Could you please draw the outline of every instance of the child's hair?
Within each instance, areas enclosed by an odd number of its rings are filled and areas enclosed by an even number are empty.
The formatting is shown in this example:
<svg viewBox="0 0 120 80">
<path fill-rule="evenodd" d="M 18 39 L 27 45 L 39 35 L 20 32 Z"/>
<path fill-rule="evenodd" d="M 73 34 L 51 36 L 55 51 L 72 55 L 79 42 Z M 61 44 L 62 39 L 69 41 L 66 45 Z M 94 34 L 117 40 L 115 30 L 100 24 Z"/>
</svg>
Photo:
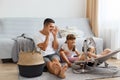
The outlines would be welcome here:
<svg viewBox="0 0 120 80">
<path fill-rule="evenodd" d="M 87 51 L 90 51 L 91 49 L 91 47 L 88 47 Z"/>
<path fill-rule="evenodd" d="M 75 40 L 76 38 L 74 34 L 69 34 L 66 36 L 66 40 L 65 43 L 67 43 L 67 40 Z M 75 45 L 73 49 L 72 51 L 75 51 Z"/>
<path fill-rule="evenodd" d="M 91 49 L 93 53 L 96 53 L 96 48 L 93 46 L 89 46 L 89 50 L 87 51 L 91 51 Z"/>
<path fill-rule="evenodd" d="M 76 38 L 74 34 L 69 34 L 66 36 L 66 40 L 75 40 Z"/>
<path fill-rule="evenodd" d="M 87 51 L 89 52 L 92 48 L 94 46 L 88 46 Z M 82 51 L 84 52 L 84 47 L 82 47 Z"/>
</svg>

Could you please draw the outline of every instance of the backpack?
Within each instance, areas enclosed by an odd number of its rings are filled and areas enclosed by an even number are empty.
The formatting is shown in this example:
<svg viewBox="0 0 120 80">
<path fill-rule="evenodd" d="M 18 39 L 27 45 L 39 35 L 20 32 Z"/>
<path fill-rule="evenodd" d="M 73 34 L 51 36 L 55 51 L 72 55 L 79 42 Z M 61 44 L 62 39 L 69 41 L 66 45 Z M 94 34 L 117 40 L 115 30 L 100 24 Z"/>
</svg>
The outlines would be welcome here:
<svg viewBox="0 0 120 80">
<path fill-rule="evenodd" d="M 33 39 L 29 37 L 25 36 L 25 34 L 21 34 L 23 35 L 17 36 L 17 38 L 13 39 L 15 41 L 14 45 L 12 49 L 12 58 L 13 62 L 17 63 L 16 62 L 18 61 L 18 57 L 20 50 L 25 51 L 33 51 L 35 47 L 35 44 Z"/>
</svg>

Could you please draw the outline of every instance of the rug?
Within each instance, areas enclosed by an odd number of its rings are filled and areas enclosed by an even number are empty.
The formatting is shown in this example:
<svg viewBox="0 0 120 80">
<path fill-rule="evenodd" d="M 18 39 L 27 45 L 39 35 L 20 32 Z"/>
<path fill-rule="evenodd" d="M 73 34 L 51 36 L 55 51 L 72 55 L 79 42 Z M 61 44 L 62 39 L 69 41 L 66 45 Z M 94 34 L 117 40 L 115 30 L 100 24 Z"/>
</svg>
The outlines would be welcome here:
<svg viewBox="0 0 120 80">
<path fill-rule="evenodd" d="M 72 69 L 70 67 L 66 72 L 66 78 L 65 79 L 61 79 L 57 77 L 52 74 L 51 74 L 48 72 L 43 72 L 43 74 L 41 76 L 33 78 L 27 78 L 20 76 L 19 75 L 19 80 L 93 80 L 98 79 L 109 78 L 120 77 L 120 69 L 116 69 L 118 70 L 116 72 L 113 67 L 108 67 L 112 69 L 104 68 L 97 68 L 99 67 L 95 68 L 94 70 L 91 70 L 91 72 L 84 73 L 78 74 L 73 73 Z"/>
</svg>

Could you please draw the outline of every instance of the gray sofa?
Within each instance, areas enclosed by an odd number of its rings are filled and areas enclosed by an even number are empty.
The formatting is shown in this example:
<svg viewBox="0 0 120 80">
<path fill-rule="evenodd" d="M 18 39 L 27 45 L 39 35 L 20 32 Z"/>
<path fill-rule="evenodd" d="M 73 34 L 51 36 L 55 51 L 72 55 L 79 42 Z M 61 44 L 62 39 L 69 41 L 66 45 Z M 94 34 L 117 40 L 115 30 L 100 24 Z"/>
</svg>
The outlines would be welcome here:
<svg viewBox="0 0 120 80">
<path fill-rule="evenodd" d="M 27 34 L 28 35 L 33 38 L 34 34 L 43 27 L 43 22 L 45 18 L 1 18 L 0 21 L 0 59 L 6 59 L 11 58 L 12 50 L 14 43 L 13 37 L 14 38 L 15 38 L 23 33 Z M 84 37 L 82 34 L 82 37 L 77 38 L 76 41 L 77 47 L 79 51 L 81 51 L 84 39 L 87 37 L 94 37 L 94 41 L 95 40 L 97 48 L 97 53 L 99 53 L 103 51 L 103 40 L 100 38 L 95 37 L 94 36 L 92 32 L 91 31 L 89 24 L 89 20 L 86 18 L 85 18 L 70 19 L 70 18 L 68 19 L 64 18 L 52 18 L 55 20 L 56 24 L 60 30 L 62 28 L 67 28 L 72 26 L 73 27 L 77 27 L 77 30 L 82 30 L 80 31 L 84 32 Z M 61 34 L 59 33 L 58 35 L 59 47 L 64 43 L 65 39 L 63 36 L 61 39 Z"/>
</svg>

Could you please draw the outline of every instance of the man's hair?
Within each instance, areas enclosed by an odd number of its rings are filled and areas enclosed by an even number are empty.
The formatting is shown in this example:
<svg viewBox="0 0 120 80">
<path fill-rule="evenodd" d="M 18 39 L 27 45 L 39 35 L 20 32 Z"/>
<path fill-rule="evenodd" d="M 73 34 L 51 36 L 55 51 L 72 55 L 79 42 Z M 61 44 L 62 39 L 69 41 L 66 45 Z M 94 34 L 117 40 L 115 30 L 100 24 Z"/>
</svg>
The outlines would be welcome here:
<svg viewBox="0 0 120 80">
<path fill-rule="evenodd" d="M 46 18 L 44 21 L 44 25 L 48 25 L 50 23 L 55 23 L 55 21 L 54 20 L 50 18 Z"/>
<path fill-rule="evenodd" d="M 69 34 L 66 36 L 66 40 L 72 40 L 76 39 L 75 35 L 73 34 Z"/>
</svg>

